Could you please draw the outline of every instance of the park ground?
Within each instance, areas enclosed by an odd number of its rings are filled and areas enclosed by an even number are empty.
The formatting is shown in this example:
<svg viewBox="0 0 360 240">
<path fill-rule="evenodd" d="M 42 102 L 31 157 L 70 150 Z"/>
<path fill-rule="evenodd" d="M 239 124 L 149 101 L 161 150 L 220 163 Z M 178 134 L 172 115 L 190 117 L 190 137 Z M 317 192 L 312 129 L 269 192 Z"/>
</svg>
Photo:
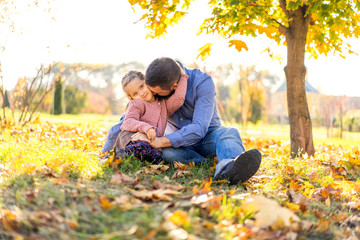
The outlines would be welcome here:
<svg viewBox="0 0 360 240">
<path fill-rule="evenodd" d="M 167 164 L 151 165 L 132 158 L 116 160 L 112 156 L 105 162 L 99 163 L 99 152 L 105 140 L 107 131 L 118 120 L 119 116 L 81 115 L 63 115 L 59 116 L 41 115 L 34 123 L 23 126 L 2 125 L 0 136 L 0 239 L 200 239 L 360 239 L 360 233 L 360 151 L 360 134 L 345 133 L 346 139 L 324 138 L 325 129 L 313 128 L 316 156 L 289 159 L 290 145 L 287 126 L 249 126 L 246 132 L 241 132 L 246 149 L 258 148 L 262 153 L 263 158 L 261 167 L 255 176 L 245 183 L 230 187 L 226 181 L 212 181 L 216 159 L 212 159 L 200 165 Z"/>
</svg>

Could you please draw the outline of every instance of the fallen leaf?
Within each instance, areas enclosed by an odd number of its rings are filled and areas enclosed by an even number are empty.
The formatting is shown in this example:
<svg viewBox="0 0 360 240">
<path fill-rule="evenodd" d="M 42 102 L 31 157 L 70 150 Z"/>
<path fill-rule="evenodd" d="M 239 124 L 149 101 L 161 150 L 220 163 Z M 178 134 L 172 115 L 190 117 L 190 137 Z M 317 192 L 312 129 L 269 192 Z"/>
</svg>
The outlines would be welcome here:
<svg viewBox="0 0 360 240">
<path fill-rule="evenodd" d="M 111 176 L 110 184 L 118 185 L 122 185 L 127 184 L 136 185 L 140 180 L 140 178 L 138 177 L 134 178 L 130 177 L 127 175 L 121 172 L 117 172 L 117 173 Z"/>
<path fill-rule="evenodd" d="M 176 184 L 164 184 L 158 181 L 155 181 L 152 183 L 155 189 L 171 189 L 177 191 L 184 189 L 184 186 L 183 186 Z"/>
<path fill-rule="evenodd" d="M 150 167 L 148 168 L 144 168 L 136 172 L 135 175 L 144 174 L 151 174 L 151 175 L 156 173 L 157 174 L 167 171 L 169 168 L 169 166 L 163 165 L 150 165 Z"/>
<path fill-rule="evenodd" d="M 184 226 L 189 224 L 188 216 L 187 212 L 184 211 L 180 209 L 178 210 L 177 210 L 169 217 L 171 221 L 172 222 L 176 225 L 180 226 Z"/>
<path fill-rule="evenodd" d="M 164 189 L 150 190 L 145 190 L 137 191 L 132 189 L 126 188 L 126 190 L 130 192 L 135 197 L 145 201 L 168 201 L 172 200 L 172 197 L 181 193 L 177 191 L 169 189 Z"/>
<path fill-rule="evenodd" d="M 276 201 L 266 198 L 262 196 L 254 196 L 246 199 L 243 206 L 244 211 L 248 213 L 255 213 L 255 225 L 262 227 L 270 227 L 274 230 L 292 226 L 291 225 L 295 222 L 300 220 L 297 215 L 296 215 L 288 209 L 280 206 Z"/>
<path fill-rule="evenodd" d="M 179 169 L 173 174 L 172 179 L 178 178 L 188 175 L 193 175 L 193 172 L 188 170 L 183 170 Z"/>
<path fill-rule="evenodd" d="M 102 195 L 99 196 L 99 200 L 101 208 L 106 209 L 110 209 L 110 208 L 114 207 L 115 204 L 109 201 L 109 200 L 106 196 L 102 194 Z"/>
<path fill-rule="evenodd" d="M 173 162 L 175 168 L 179 169 L 183 169 L 184 170 L 188 168 L 189 166 L 180 162 L 176 161 L 174 161 L 174 164 Z"/>
<path fill-rule="evenodd" d="M 78 221 L 72 220 L 67 220 L 68 225 L 73 229 L 77 229 L 79 226 L 77 222 Z"/>
</svg>

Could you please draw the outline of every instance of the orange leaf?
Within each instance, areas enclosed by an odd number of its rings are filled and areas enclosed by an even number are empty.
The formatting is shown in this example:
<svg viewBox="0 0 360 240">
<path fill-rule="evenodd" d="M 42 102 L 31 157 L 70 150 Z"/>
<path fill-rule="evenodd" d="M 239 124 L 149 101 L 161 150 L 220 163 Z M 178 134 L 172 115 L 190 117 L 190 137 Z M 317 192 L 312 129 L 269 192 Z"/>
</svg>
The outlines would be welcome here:
<svg viewBox="0 0 360 240">
<path fill-rule="evenodd" d="M 245 42 L 241 40 L 230 40 L 229 43 L 229 47 L 235 46 L 236 50 L 238 50 L 239 52 L 244 48 L 247 52 L 248 48 Z"/>
<path fill-rule="evenodd" d="M 77 229 L 79 227 L 78 223 L 74 220 L 68 220 L 67 222 L 69 226 L 73 229 Z"/>
<path fill-rule="evenodd" d="M 100 195 L 99 199 L 101 207 L 104 209 L 109 209 L 113 207 L 114 205 L 114 203 L 111 203 L 105 195 Z"/>
</svg>

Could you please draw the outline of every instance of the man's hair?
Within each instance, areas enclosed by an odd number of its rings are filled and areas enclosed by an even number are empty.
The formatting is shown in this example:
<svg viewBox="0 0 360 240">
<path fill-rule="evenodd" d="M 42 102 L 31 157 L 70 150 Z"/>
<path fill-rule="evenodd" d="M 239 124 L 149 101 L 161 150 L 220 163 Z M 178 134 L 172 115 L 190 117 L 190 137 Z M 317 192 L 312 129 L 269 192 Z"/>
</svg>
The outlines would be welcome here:
<svg viewBox="0 0 360 240">
<path fill-rule="evenodd" d="M 181 71 L 179 66 L 173 59 L 166 57 L 162 57 L 156 59 L 151 62 L 146 71 L 146 75 L 145 80 L 147 85 L 151 87 L 155 87 L 158 86 L 165 90 L 170 90 L 174 83 L 178 82 L 181 76 Z"/>
<path fill-rule="evenodd" d="M 137 71 L 131 70 L 133 71 L 130 71 L 123 77 L 121 82 L 122 84 L 123 90 L 134 78 L 138 78 L 142 80 L 145 80 L 145 78 L 144 74 L 138 71 Z"/>
</svg>

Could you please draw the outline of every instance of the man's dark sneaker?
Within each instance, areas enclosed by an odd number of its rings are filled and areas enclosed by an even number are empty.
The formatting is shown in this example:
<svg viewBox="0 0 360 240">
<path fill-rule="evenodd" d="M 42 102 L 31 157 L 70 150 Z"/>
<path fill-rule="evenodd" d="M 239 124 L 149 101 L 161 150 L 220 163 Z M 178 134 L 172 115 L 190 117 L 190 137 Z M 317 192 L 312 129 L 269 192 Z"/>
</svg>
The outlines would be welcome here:
<svg viewBox="0 0 360 240">
<path fill-rule="evenodd" d="M 260 166 L 261 160 L 261 155 L 260 151 L 256 149 L 251 150 L 247 151 L 238 156 L 235 160 L 230 162 L 226 165 L 224 167 L 220 173 L 213 180 L 220 180 L 225 179 L 229 181 L 231 185 L 235 185 L 240 182 L 244 182 L 251 178 L 256 173 Z"/>
</svg>

